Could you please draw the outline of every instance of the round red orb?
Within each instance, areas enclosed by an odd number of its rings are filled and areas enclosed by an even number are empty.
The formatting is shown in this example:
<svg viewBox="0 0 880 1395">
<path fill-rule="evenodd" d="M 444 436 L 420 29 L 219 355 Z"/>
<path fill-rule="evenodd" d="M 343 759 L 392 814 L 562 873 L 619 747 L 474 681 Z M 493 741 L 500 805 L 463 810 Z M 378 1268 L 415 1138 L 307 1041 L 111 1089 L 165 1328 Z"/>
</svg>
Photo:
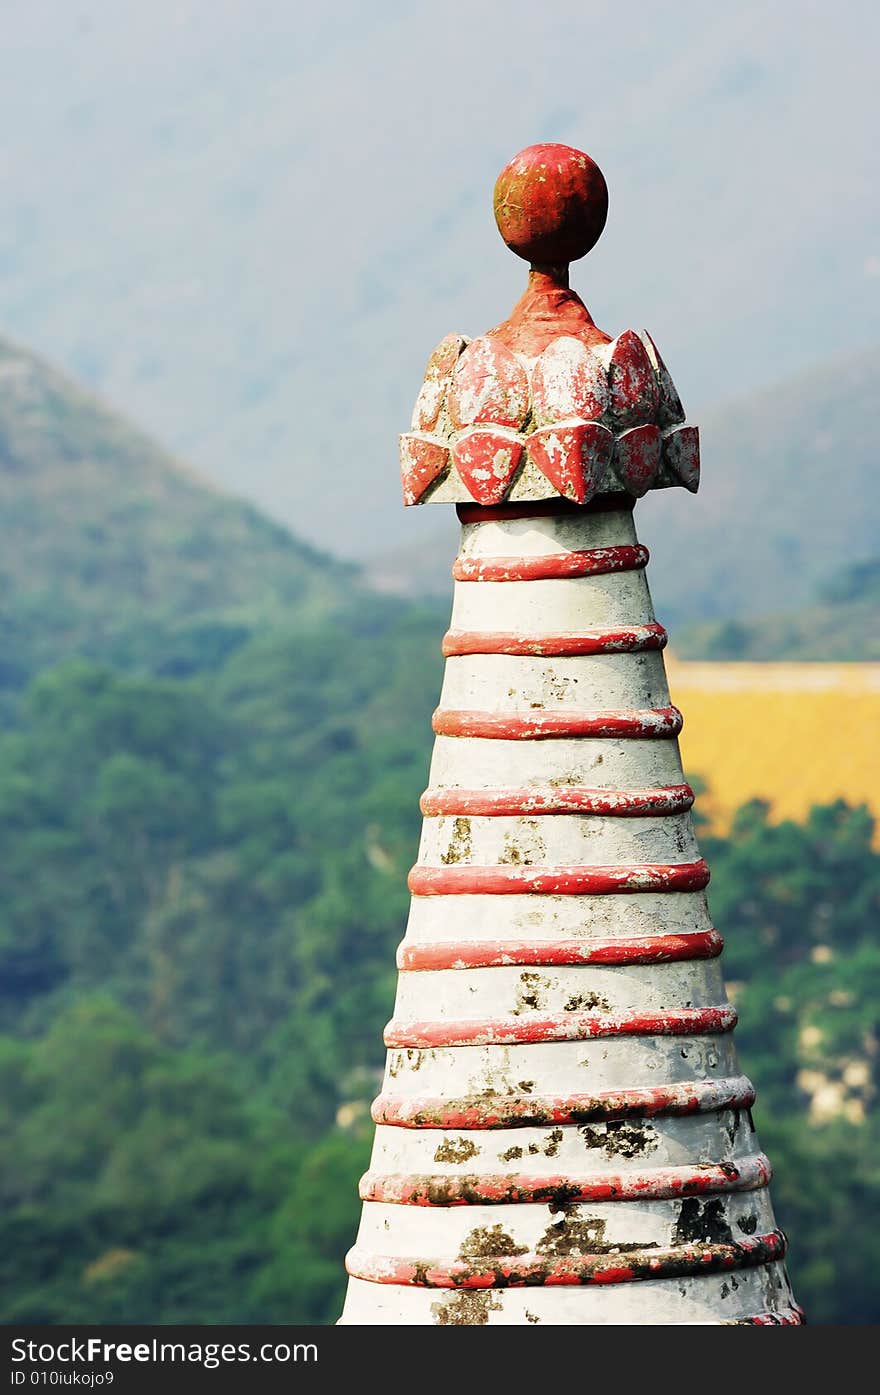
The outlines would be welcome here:
<svg viewBox="0 0 880 1395">
<path fill-rule="evenodd" d="M 494 207 L 497 226 L 505 242 L 516 254 L 536 265 L 562 265 L 581 258 L 595 245 L 604 228 L 608 209 L 607 185 L 600 169 L 588 155 L 569 146 L 551 143 L 531 146 L 518 153 L 502 171 L 495 184 Z"/>
</svg>

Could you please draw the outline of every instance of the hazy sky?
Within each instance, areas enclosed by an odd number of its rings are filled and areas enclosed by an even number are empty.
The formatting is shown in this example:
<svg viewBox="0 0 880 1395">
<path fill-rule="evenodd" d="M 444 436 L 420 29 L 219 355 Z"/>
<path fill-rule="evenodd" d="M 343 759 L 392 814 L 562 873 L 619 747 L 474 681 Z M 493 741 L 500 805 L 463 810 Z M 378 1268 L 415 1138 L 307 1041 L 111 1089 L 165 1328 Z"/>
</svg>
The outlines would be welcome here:
<svg viewBox="0 0 880 1395">
<path fill-rule="evenodd" d="M 691 412 L 800 370 L 844 349 L 880 342 L 876 68 L 880 6 L 858 0 L 745 3 L 453 0 L 444 3 L 342 3 L 311 7 L 291 0 L 34 0 L 27 6 L 5 2 L 0 57 L 0 181 L 5 215 L 0 228 L 0 330 L 53 358 L 219 482 L 255 499 L 309 538 L 360 555 L 438 527 L 437 509 L 404 511 L 399 501 L 395 434 L 406 427 L 428 351 L 450 329 L 476 334 L 505 317 L 524 284 L 525 266 L 502 247 L 491 216 L 491 188 L 499 168 L 523 145 L 550 138 L 583 147 L 600 162 L 611 189 L 611 214 L 600 246 L 575 270 L 574 283 L 604 329 L 647 326 L 659 343 Z"/>
</svg>

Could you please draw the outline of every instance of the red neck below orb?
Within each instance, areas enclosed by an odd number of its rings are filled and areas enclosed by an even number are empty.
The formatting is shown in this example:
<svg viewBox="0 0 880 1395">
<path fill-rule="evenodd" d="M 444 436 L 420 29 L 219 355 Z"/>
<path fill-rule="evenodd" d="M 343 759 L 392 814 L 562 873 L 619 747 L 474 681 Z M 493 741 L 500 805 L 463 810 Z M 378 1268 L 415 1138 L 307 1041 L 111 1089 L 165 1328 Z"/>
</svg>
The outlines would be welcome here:
<svg viewBox="0 0 880 1395">
<path fill-rule="evenodd" d="M 610 342 L 610 337 L 595 325 L 584 303 L 568 285 L 568 266 L 548 267 L 533 265 L 530 270 L 527 289 L 506 321 L 488 332 L 489 336 L 497 339 L 512 351 L 530 357 L 537 357 L 553 340 L 562 336 L 571 336 L 591 346 Z"/>
</svg>

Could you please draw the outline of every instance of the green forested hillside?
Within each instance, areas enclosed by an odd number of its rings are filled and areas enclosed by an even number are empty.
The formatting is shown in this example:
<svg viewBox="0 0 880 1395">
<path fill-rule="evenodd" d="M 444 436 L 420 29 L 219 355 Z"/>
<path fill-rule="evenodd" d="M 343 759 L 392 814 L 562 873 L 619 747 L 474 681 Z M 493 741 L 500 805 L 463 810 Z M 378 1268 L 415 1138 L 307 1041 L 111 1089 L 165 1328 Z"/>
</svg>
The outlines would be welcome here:
<svg viewBox="0 0 880 1395">
<path fill-rule="evenodd" d="M 3 1320 L 331 1321 L 339 1295 L 343 1258 L 357 1214 L 356 1176 L 365 1163 L 367 1102 L 374 1093 L 394 981 L 394 948 L 404 924 L 419 792 L 425 781 L 427 720 L 438 675 L 437 624 L 395 606 L 344 621 L 333 635 L 301 631 L 261 635 L 200 679 L 133 678 L 75 660 L 37 676 L 0 744 L 0 866 L 0 987 L 4 1217 L 0 1229 Z"/>
<path fill-rule="evenodd" d="M 50 366 L 9 342 L 0 340 L 0 642 L 0 681 L 16 683 L 43 663 L 70 654 L 123 657 L 171 667 L 192 664 L 194 654 L 234 648 L 249 626 L 295 614 L 302 620 L 328 611 L 346 591 L 352 571 L 302 543 L 247 504 L 224 495 L 169 458 L 156 444 L 99 404 Z"/>
</svg>

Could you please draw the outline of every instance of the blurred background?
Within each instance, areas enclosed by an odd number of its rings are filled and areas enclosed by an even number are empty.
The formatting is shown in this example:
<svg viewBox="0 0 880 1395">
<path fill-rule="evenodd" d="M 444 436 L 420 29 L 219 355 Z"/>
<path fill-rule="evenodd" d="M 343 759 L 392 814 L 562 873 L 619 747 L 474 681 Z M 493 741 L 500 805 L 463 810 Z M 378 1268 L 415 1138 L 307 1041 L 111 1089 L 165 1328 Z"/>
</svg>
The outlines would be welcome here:
<svg viewBox="0 0 880 1395">
<path fill-rule="evenodd" d="M 796 1292 L 814 1322 L 863 1323 L 880 1316 L 880 1122 L 877 1087 L 880 1034 L 880 753 L 880 476 L 877 471 L 880 283 L 875 72 L 880 12 L 873 3 L 604 3 L 600 0 L 292 5 L 285 0 L 39 0 L 6 9 L 0 63 L 0 635 L 0 1191 L 0 1319 L 7 1322 L 333 1322 L 338 1314 L 379 1073 L 427 769 L 457 530 L 452 509 L 402 509 L 395 455 L 431 348 L 449 330 L 475 335 L 508 315 L 526 274 L 498 240 L 490 210 L 495 174 L 522 145 L 556 139 L 590 151 L 612 191 L 607 232 L 572 280 L 605 330 L 648 326 L 702 435 L 704 482 L 696 499 L 671 489 L 638 505 L 658 615 L 672 628 L 671 689 L 685 716 L 685 770 L 702 791 L 697 808 L 745 1069 L 758 1085 L 757 1127 L 778 1171 L 774 1191 Z"/>
</svg>

